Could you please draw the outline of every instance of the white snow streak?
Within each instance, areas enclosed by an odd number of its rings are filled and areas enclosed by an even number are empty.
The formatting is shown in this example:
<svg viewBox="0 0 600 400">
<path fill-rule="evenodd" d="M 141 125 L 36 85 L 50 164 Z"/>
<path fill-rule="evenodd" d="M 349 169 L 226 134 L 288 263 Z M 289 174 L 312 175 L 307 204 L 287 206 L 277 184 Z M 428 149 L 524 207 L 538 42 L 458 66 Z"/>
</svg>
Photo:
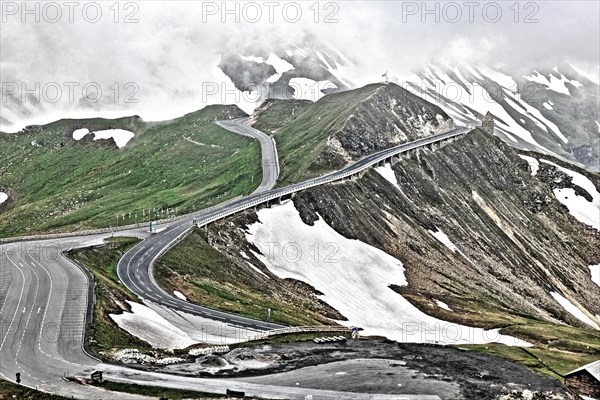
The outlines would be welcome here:
<svg viewBox="0 0 600 400">
<path fill-rule="evenodd" d="M 376 167 L 375 170 L 377 172 L 385 179 L 393 185 L 398 189 L 401 190 L 394 172 L 390 163 L 386 163 L 385 166 L 381 167 Z"/>
<path fill-rule="evenodd" d="M 591 278 L 594 283 L 600 287 L 600 264 L 596 265 L 590 265 L 589 267 L 591 275 Z"/>
<path fill-rule="evenodd" d="M 6 193 L 2 192 L 0 192 L 0 204 L 4 203 L 8 198 L 8 195 Z"/>
<path fill-rule="evenodd" d="M 435 300 L 437 306 L 448 311 L 453 311 L 447 304 L 439 300 Z"/>
<path fill-rule="evenodd" d="M 482 65 L 477 65 L 476 67 L 479 71 L 492 80 L 507 89 L 512 90 L 516 90 L 518 87 L 517 83 L 515 82 L 513 78 L 498 71 L 493 70 Z"/>
<path fill-rule="evenodd" d="M 436 227 L 437 231 L 435 232 L 431 230 L 427 231 L 439 241 L 447 247 L 453 252 L 456 252 L 458 249 L 456 245 L 451 241 L 445 233 L 438 228 Z"/>
<path fill-rule="evenodd" d="M 551 295 L 566 311 L 579 320 L 591 326 L 595 329 L 600 330 L 600 327 L 592 320 L 582 311 L 562 295 L 556 292 L 550 292 Z"/>
<path fill-rule="evenodd" d="M 240 58 L 245 61 L 251 61 L 257 63 L 263 63 L 265 62 L 263 58 L 259 56 L 242 56 L 241 54 Z"/>
<path fill-rule="evenodd" d="M 562 73 L 559 79 L 554 74 L 550 74 L 549 78 L 541 74 L 537 71 L 533 71 L 536 73 L 530 76 L 524 76 L 527 80 L 544 85 L 549 89 L 561 94 L 570 95 L 569 89 L 567 88 L 566 83 L 569 83 L 579 89 L 583 85 L 579 82 L 575 80 L 570 80 L 566 78 Z"/>
</svg>

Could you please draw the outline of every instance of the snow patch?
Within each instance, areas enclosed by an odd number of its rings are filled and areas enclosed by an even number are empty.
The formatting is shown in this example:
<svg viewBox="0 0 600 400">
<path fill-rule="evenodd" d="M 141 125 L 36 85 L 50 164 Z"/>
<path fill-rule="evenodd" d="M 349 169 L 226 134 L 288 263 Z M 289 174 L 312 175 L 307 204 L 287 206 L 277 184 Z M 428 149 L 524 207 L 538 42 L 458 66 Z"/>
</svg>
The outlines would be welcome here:
<svg viewBox="0 0 600 400">
<path fill-rule="evenodd" d="M 126 301 L 131 307 L 132 312 L 124 312 L 121 314 L 108 314 L 119 327 L 134 336 L 149 343 L 153 347 L 167 349 L 181 349 L 199 343 L 192 339 L 184 332 L 166 320 L 153 310 L 142 304 L 130 301 Z"/>
<path fill-rule="evenodd" d="M 471 89 L 468 91 L 460 84 L 452 85 L 452 102 L 469 108 L 484 116 L 489 111 L 494 115 L 495 119 L 496 127 L 504 133 L 512 140 L 516 141 L 512 136 L 515 135 L 527 142 L 539 147 L 539 145 L 533 138 L 530 132 L 522 126 L 504 109 L 502 105 L 496 102 L 490 101 L 490 94 L 485 87 L 475 81 L 467 86 Z M 416 86 L 424 99 L 438 105 L 448 113 L 456 115 L 447 104 L 440 103 L 440 95 L 443 99 L 449 94 L 444 92 L 449 86 L 448 82 L 438 79 L 428 67 L 424 74 L 427 79 L 422 79 L 417 76 L 412 77 L 410 82 Z M 473 67 L 467 67 L 468 72 L 477 79 L 484 80 Z M 532 118 L 526 112 L 521 109 L 519 111 L 528 118 Z M 441 74 L 448 80 L 452 82 L 450 77 L 446 74 Z M 436 68 L 436 74 L 440 74 L 440 70 Z M 524 104 L 522 108 L 527 108 Z M 506 84 L 506 80 L 502 81 Z"/>
<path fill-rule="evenodd" d="M 546 109 L 551 110 L 553 110 L 553 108 L 548 102 L 544 102 L 543 105 Z"/>
<path fill-rule="evenodd" d="M 526 102 L 521 100 L 518 96 L 515 96 L 509 92 L 505 92 L 511 96 L 512 100 L 505 98 L 505 99 L 509 105 L 512 102 L 511 106 L 516 110 L 527 116 L 529 118 L 540 128 L 547 132 L 549 130 L 545 127 L 549 127 L 565 144 L 569 141 L 562 133 L 556 124 L 549 120 L 544 117 L 540 111 Z M 519 105 L 525 109 L 525 112 L 518 106 Z M 519 104 L 517 105 L 515 103 L 515 102 Z"/>
<path fill-rule="evenodd" d="M 271 278 L 258 268 L 248 261 L 247 260 L 247 264 L 256 272 L 263 276 L 267 279 L 271 279 Z"/>
<path fill-rule="evenodd" d="M 575 190 L 570 188 L 554 189 L 553 191 L 558 200 L 568 208 L 571 215 L 572 215 L 581 222 L 600 230 L 600 194 L 591 180 L 582 174 L 560 166 L 548 160 L 541 159 L 540 161 L 554 166 L 564 173 L 572 177 L 572 183 L 582 188 L 588 192 L 592 198 L 591 202 L 582 196 L 576 195 Z"/>
<path fill-rule="evenodd" d="M 384 167 L 378 167 L 374 168 L 377 173 L 378 173 L 385 179 L 398 189 L 401 190 L 394 172 L 390 163 L 386 163 Z"/>
<path fill-rule="evenodd" d="M 86 128 L 80 128 L 82 129 L 78 129 L 73 132 L 72 136 L 75 140 L 79 140 L 81 139 L 89 133 L 89 130 Z"/>
<path fill-rule="evenodd" d="M 363 327 L 365 336 L 377 335 L 403 342 L 422 343 L 426 342 L 449 343 L 482 343 L 499 342 L 511 345 L 531 345 L 518 339 L 498 334 L 498 329 L 488 331 L 447 322 L 425 314 L 389 287 L 393 285 L 406 286 L 403 263 L 379 249 L 357 240 L 348 239 L 338 233 L 320 217 L 312 226 L 304 224 L 293 203 L 289 201 L 278 206 L 258 211 L 258 222 L 249 225 L 246 238 L 268 256 L 258 256 L 271 272 L 283 279 L 290 278 L 306 282 L 323 294 L 319 297 L 346 317 L 348 321 L 338 321 L 341 325 Z M 283 250 L 284 244 L 294 244 L 287 251 Z M 270 252 L 272 243 L 281 244 Z M 320 250 L 319 254 L 315 252 L 315 242 Z"/>
<path fill-rule="evenodd" d="M 532 157 L 524 155 L 519 154 L 519 157 L 525 160 L 529 165 L 531 169 L 531 175 L 535 176 L 537 172 L 539 169 L 539 161 L 536 159 Z"/>
<path fill-rule="evenodd" d="M 135 135 L 134 133 L 126 130 L 120 129 L 110 129 L 108 130 L 94 131 L 94 140 L 108 139 L 112 138 L 118 147 L 121 148 L 125 146 Z M 82 128 L 74 131 L 73 134 L 73 138 L 76 140 L 80 140 L 91 132 L 86 128 Z"/>
<path fill-rule="evenodd" d="M 429 233 L 433 236 L 439 241 L 447 247 L 454 253 L 458 250 L 458 248 L 448 237 L 445 233 L 438 228 L 436 227 L 437 232 L 431 231 L 433 230 L 428 230 Z"/>
<path fill-rule="evenodd" d="M 325 95 L 321 90 L 328 89 L 337 89 L 337 86 L 332 82 L 328 80 L 320 81 L 315 81 L 311 79 L 305 78 L 292 78 L 288 84 L 294 89 L 294 98 L 297 99 L 310 100 L 315 102 Z"/>
<path fill-rule="evenodd" d="M 8 195 L 6 193 L 2 192 L 0 192 L 0 204 L 4 203 L 8 198 Z"/>
<path fill-rule="evenodd" d="M 534 71 L 534 75 L 528 76 L 524 76 L 524 78 L 532 82 L 538 83 L 543 85 L 547 87 L 547 89 L 554 91 L 561 94 L 570 95 L 569 89 L 567 88 L 566 83 L 568 83 L 574 86 L 578 89 L 583 85 L 579 82 L 575 80 L 570 80 L 561 73 L 559 78 L 553 74 L 549 74 L 549 78 L 541 74 L 537 71 Z"/>
<path fill-rule="evenodd" d="M 437 306 L 448 311 L 453 311 L 447 304 L 439 300 L 435 300 Z"/>
<path fill-rule="evenodd" d="M 482 65 L 476 65 L 477 69 L 486 76 L 490 78 L 495 82 L 507 89 L 512 90 L 516 90 L 518 87 L 517 83 L 515 82 L 513 78 L 500 72 L 493 70 Z"/>
<path fill-rule="evenodd" d="M 294 69 L 294 66 L 288 62 L 284 60 L 272 53 L 271 53 L 268 58 L 265 62 L 270 65 L 273 66 L 278 74 L 281 74 L 290 70 Z"/>
<path fill-rule="evenodd" d="M 590 202 L 585 198 L 576 194 L 574 189 L 568 188 L 561 189 L 553 189 L 554 194 L 559 201 L 569 209 L 569 213 L 579 221 L 600 231 L 600 206 L 598 203 Z"/>
<path fill-rule="evenodd" d="M 121 129 L 108 129 L 110 130 L 96 131 L 94 133 L 94 140 L 107 139 L 111 138 L 115 141 L 116 145 L 120 148 L 124 147 L 131 139 L 135 136 L 133 132 Z"/>
<path fill-rule="evenodd" d="M 550 292 L 551 296 L 570 314 L 579 320 L 586 324 L 591 326 L 595 329 L 600 330 L 600 327 L 592 320 L 582 311 L 562 295 L 556 292 Z"/>
<path fill-rule="evenodd" d="M 591 275 L 591 278 L 594 283 L 600 287 L 600 264 L 596 265 L 590 265 L 589 267 Z"/>
<path fill-rule="evenodd" d="M 180 300 L 187 301 L 187 300 L 186 296 L 182 293 L 178 291 L 175 291 L 173 292 L 176 297 L 180 299 Z"/>
</svg>

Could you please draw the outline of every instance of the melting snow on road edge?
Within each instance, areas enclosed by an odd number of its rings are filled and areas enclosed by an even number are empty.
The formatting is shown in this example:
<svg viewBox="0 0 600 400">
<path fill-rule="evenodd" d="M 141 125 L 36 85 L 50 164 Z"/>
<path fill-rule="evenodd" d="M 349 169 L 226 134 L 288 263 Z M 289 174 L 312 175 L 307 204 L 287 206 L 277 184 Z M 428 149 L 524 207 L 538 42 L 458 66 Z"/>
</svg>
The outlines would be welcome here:
<svg viewBox="0 0 600 400">
<path fill-rule="evenodd" d="M 583 322 L 588 325 L 592 326 L 595 329 L 600 330 L 600 327 L 586 315 L 577 307 L 562 295 L 556 292 L 550 292 L 551 296 L 570 314 L 577 319 Z"/>
<path fill-rule="evenodd" d="M 142 304 L 130 301 L 126 301 L 131 307 L 132 312 L 124 312 L 121 314 L 108 314 L 119 327 L 134 336 L 149 343 L 152 347 L 166 349 L 180 349 L 185 348 L 198 342 L 192 339 L 184 332 L 166 320 L 153 310 Z"/>
<path fill-rule="evenodd" d="M 323 294 L 319 297 L 346 317 L 348 321 L 337 321 L 342 325 L 363 327 L 365 335 L 376 335 L 403 342 L 421 343 L 426 342 L 451 343 L 483 343 L 498 342 L 510 345 L 530 346 L 530 344 L 515 338 L 499 334 L 498 330 L 485 330 L 452 323 L 429 316 L 419 310 L 403 297 L 391 289 L 390 285 L 407 286 L 403 265 L 399 260 L 376 248 L 360 241 L 348 239 L 338 233 L 321 218 L 311 226 L 304 224 L 293 203 L 288 201 L 282 205 L 257 211 L 259 222 L 249 225 L 246 238 L 260 249 L 263 254 L 258 256 L 268 269 L 282 279 L 291 278 L 306 282 Z M 272 247 L 271 243 L 292 244 L 294 248 Z M 315 245 L 321 250 L 316 254 Z"/>
<path fill-rule="evenodd" d="M 187 300 L 186 296 L 182 293 L 178 291 L 174 291 L 174 295 L 179 299 L 184 301 L 188 301 Z"/>
</svg>

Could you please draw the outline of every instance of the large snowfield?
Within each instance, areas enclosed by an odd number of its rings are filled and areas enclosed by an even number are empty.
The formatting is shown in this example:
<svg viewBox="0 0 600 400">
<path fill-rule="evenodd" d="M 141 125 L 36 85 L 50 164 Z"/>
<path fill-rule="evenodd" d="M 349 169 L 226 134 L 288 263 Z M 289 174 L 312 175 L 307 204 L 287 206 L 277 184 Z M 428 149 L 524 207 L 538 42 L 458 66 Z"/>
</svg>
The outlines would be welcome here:
<svg viewBox="0 0 600 400">
<path fill-rule="evenodd" d="M 433 342 L 448 344 L 501 342 L 508 345 L 529 346 L 530 344 L 515 338 L 498 334 L 498 330 L 486 330 L 455 324 L 426 315 L 397 293 L 391 289 L 390 285 L 407 286 L 402 262 L 382 251 L 361 241 L 348 239 L 339 234 L 321 218 L 311 226 L 304 224 L 292 201 L 277 206 L 258 211 L 259 221 L 249 226 L 246 237 L 248 241 L 255 244 L 262 251 L 261 260 L 271 272 L 281 278 L 291 278 L 306 282 L 322 293 L 321 299 L 346 317 L 348 321 L 338 321 L 342 325 L 362 327 L 365 335 L 376 335 L 402 342 L 424 343 Z"/>
</svg>

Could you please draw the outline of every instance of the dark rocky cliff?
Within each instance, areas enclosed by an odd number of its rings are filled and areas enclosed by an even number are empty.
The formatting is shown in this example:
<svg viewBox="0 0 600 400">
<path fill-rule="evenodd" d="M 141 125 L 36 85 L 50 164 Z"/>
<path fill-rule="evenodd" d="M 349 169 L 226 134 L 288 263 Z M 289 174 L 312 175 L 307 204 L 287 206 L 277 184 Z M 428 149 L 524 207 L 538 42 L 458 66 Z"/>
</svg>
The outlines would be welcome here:
<svg viewBox="0 0 600 400">
<path fill-rule="evenodd" d="M 372 244 L 395 256 L 405 264 L 409 285 L 398 289 L 420 303 L 435 296 L 442 297 L 459 309 L 466 298 L 484 302 L 490 307 L 503 309 L 506 313 L 523 314 L 549 321 L 565 321 L 576 326 L 586 326 L 569 314 L 550 296 L 550 292 L 558 292 L 585 310 L 591 319 L 600 314 L 600 288 L 591 281 L 588 265 L 600 262 L 600 237 L 597 231 L 575 220 L 555 198 L 552 189 L 558 182 L 561 187 L 573 186 L 569 177 L 549 165 L 539 176 L 531 176 L 526 162 L 520 159 L 513 148 L 479 130 L 436 151 L 420 150 L 395 165 L 394 170 L 400 189 L 396 188 L 373 170 L 368 171 L 360 180 L 312 189 L 297 196 L 294 200 L 306 223 L 312 223 L 319 215 L 342 235 Z M 452 252 L 427 232 L 441 229 L 462 252 Z"/>
</svg>

